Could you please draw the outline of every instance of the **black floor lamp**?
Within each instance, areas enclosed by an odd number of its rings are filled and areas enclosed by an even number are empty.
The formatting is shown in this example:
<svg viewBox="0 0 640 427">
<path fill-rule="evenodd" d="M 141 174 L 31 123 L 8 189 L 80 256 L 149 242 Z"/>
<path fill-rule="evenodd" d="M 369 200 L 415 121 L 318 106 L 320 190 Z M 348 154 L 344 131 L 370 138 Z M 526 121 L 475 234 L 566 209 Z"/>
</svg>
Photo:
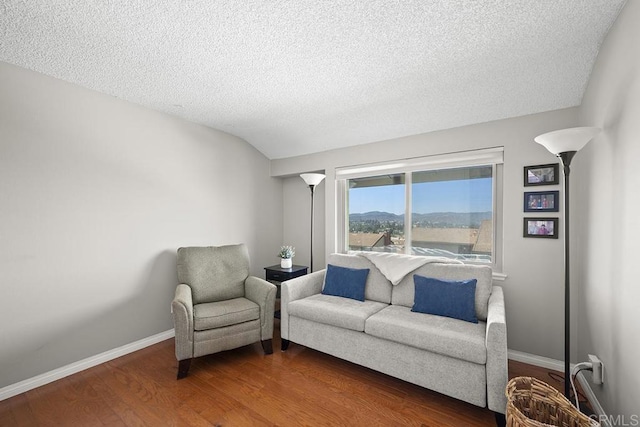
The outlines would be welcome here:
<svg viewBox="0 0 640 427">
<path fill-rule="evenodd" d="M 310 272 L 313 272 L 313 241 L 314 219 L 314 197 L 315 187 L 322 182 L 325 177 L 325 174 L 311 173 L 307 173 L 299 175 L 305 182 L 308 185 L 311 192 L 311 230 L 310 239 L 311 243 L 310 252 Z"/>
<path fill-rule="evenodd" d="M 564 395 L 570 399 L 570 256 L 570 223 L 569 212 L 570 208 L 569 197 L 569 186 L 570 164 L 575 154 L 600 132 L 600 128 L 594 127 L 575 127 L 542 134 L 533 140 L 544 146 L 547 150 L 561 159 L 563 167 L 564 183 L 564 238 L 565 242 L 564 249 L 564 263 L 565 277 L 564 281 L 565 293 L 565 309 L 564 330 L 565 334 L 564 359 L 565 364 L 564 375 Z"/>
</svg>

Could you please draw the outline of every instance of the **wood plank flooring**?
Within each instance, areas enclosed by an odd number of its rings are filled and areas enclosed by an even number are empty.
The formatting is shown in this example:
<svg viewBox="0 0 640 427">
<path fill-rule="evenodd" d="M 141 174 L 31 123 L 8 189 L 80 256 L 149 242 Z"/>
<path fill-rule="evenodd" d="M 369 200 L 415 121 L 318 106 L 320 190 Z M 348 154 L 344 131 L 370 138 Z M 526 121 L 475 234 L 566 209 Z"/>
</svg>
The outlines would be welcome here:
<svg viewBox="0 0 640 427">
<path fill-rule="evenodd" d="M 279 323 L 276 319 L 273 355 L 265 356 L 259 343 L 239 349 L 194 359 L 188 378 L 178 381 L 173 339 L 152 346 L 0 402 L 0 426 L 301 426 L 495 426 L 495 420 L 492 412 L 292 343 L 286 352 L 280 352 Z M 510 376 L 534 376 L 561 389 L 561 373 L 551 376 L 547 370 L 510 360 L 509 367 Z"/>
</svg>

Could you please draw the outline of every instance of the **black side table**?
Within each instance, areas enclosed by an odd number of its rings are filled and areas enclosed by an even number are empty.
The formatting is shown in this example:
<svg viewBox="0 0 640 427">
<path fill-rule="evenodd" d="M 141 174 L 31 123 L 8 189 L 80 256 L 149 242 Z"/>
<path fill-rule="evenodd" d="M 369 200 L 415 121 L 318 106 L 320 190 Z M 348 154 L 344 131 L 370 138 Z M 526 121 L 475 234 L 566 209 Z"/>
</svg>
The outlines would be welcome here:
<svg viewBox="0 0 640 427">
<path fill-rule="evenodd" d="M 308 266 L 294 265 L 290 268 L 283 268 L 279 265 L 272 265 L 274 266 L 265 267 L 266 280 L 276 285 L 277 287 L 277 293 L 276 298 L 280 298 L 280 286 L 282 282 L 298 277 L 306 275 L 308 272 Z M 279 310 L 275 312 L 275 318 L 280 318 L 280 312 Z"/>
</svg>

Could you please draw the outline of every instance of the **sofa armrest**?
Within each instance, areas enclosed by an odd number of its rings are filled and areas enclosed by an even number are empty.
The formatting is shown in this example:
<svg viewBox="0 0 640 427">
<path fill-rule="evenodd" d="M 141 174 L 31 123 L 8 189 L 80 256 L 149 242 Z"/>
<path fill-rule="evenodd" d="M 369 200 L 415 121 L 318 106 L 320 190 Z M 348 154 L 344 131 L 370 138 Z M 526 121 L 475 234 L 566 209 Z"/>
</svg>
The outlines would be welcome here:
<svg viewBox="0 0 640 427">
<path fill-rule="evenodd" d="M 175 331 L 175 350 L 177 361 L 193 358 L 193 333 L 194 329 L 193 316 L 193 306 L 191 288 L 185 284 L 179 284 L 176 289 L 174 298 L 171 305 L 171 310 L 173 318 Z"/>
<path fill-rule="evenodd" d="M 277 287 L 263 279 L 253 276 L 249 276 L 245 281 L 245 297 L 254 302 L 260 306 L 261 340 L 267 340 L 272 339 L 273 335 L 275 302 Z"/>
<path fill-rule="evenodd" d="M 289 325 L 288 304 L 293 301 L 301 299 L 321 292 L 326 270 L 325 269 L 310 274 L 286 281 L 281 284 L 281 322 L 280 326 L 281 332 L 281 337 L 288 340 L 289 334 Z"/>
<path fill-rule="evenodd" d="M 501 413 L 505 413 L 506 409 L 506 396 L 505 394 L 508 376 L 507 333 L 503 289 L 494 285 L 488 304 L 488 312 L 486 332 L 486 337 L 487 361 L 486 365 L 487 379 L 487 405 L 490 410 Z"/>
</svg>

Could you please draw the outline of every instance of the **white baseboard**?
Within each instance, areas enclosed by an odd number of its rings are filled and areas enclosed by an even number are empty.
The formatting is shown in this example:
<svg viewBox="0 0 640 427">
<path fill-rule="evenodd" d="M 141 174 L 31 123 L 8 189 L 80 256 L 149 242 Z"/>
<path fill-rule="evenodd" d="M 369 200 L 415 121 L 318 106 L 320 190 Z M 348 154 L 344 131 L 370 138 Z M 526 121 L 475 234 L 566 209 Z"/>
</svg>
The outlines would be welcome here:
<svg viewBox="0 0 640 427">
<path fill-rule="evenodd" d="M 142 349 L 157 343 L 174 337 L 175 333 L 174 329 L 166 331 L 99 354 L 42 374 L 19 382 L 0 389 L 0 401 L 4 400 L 17 395 L 60 379 L 125 355 Z"/>
<path fill-rule="evenodd" d="M 531 354 L 514 350 L 508 350 L 508 358 L 516 361 L 526 363 L 532 365 L 541 367 L 546 369 L 550 369 L 562 372 L 564 371 L 564 362 L 558 360 L 536 355 Z"/>
<path fill-rule="evenodd" d="M 548 369 L 564 372 L 564 362 L 554 359 L 513 350 L 508 350 L 508 358 L 517 361 Z M 609 427 L 608 418 L 604 410 L 592 389 L 590 384 L 582 372 L 578 372 L 577 378 L 591 407 L 601 423 L 603 427 Z M 570 369 L 573 369 L 574 364 L 572 364 Z"/>
</svg>

